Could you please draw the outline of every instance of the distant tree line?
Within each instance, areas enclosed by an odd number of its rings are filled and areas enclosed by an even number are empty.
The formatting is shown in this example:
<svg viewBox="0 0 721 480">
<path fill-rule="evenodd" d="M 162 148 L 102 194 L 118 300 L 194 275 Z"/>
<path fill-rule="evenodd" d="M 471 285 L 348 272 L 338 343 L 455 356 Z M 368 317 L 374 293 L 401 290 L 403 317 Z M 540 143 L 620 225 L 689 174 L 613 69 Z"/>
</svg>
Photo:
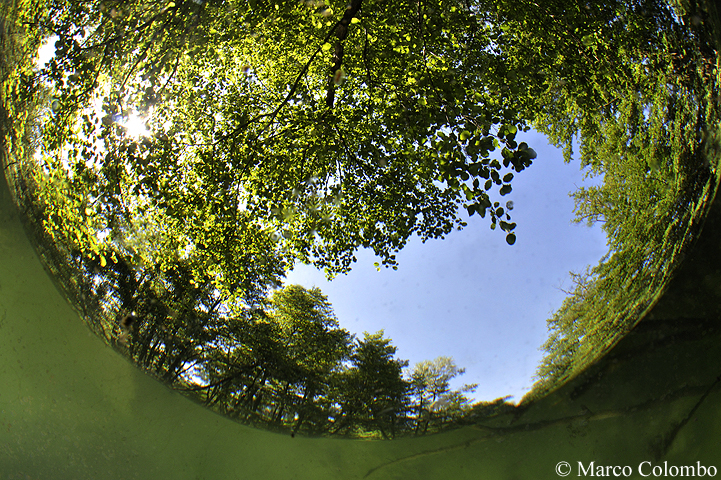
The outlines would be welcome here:
<svg viewBox="0 0 721 480">
<path fill-rule="evenodd" d="M 486 403 L 472 404 L 466 393 L 475 391 L 476 385 L 465 385 L 459 389 L 450 388 L 450 381 L 465 372 L 450 357 L 442 357 L 419 363 L 409 370 L 407 361 L 396 358 L 396 347 L 381 331 L 358 338 L 340 326 L 327 299 L 319 289 L 292 285 L 276 289 L 256 305 L 231 315 L 212 289 L 212 283 L 194 284 L 188 267 L 181 262 L 160 277 L 140 274 L 121 258 L 102 267 L 97 264 L 88 266 L 100 272 L 94 281 L 101 308 L 109 313 L 97 326 L 116 347 L 126 351 L 137 364 L 215 410 L 242 422 L 279 431 L 316 435 L 373 436 L 387 439 L 409 434 L 422 435 L 470 421 Z"/>
</svg>

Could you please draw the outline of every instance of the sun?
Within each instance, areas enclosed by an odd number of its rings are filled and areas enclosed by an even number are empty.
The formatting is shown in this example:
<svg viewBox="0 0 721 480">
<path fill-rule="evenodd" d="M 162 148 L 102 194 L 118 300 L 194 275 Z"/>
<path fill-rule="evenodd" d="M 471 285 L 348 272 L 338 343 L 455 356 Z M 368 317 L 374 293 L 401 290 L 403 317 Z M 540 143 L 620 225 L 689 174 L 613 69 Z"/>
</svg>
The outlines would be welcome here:
<svg viewBox="0 0 721 480">
<path fill-rule="evenodd" d="M 151 133 L 148 129 L 146 123 L 148 120 L 136 114 L 129 114 L 124 121 L 119 122 L 126 130 L 126 134 L 130 137 L 137 140 L 141 137 L 145 137 L 151 135 Z"/>
</svg>

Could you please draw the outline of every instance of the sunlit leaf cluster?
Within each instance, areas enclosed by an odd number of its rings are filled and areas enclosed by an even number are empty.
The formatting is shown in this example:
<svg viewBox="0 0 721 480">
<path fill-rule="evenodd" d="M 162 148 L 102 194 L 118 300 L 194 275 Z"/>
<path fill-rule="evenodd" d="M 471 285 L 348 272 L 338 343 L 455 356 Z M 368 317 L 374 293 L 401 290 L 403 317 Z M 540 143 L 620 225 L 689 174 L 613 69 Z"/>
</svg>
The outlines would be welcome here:
<svg viewBox="0 0 721 480">
<path fill-rule="evenodd" d="M 57 36 L 56 55 L 43 74 L 55 89 L 52 117 L 44 133 L 48 155 L 74 155 L 66 164 L 94 163 L 97 177 L 84 188 L 106 190 L 97 194 L 105 204 L 153 202 L 178 230 L 177 235 L 216 261 L 224 248 L 218 239 L 240 237 L 244 217 L 275 241 L 286 258 L 317 264 L 331 274 L 348 270 L 357 248 L 372 248 L 384 264 L 395 267 L 395 254 L 413 234 L 425 239 L 441 237 L 465 225 L 458 208 L 486 217 L 508 233 L 508 243 L 513 243 L 515 224 L 491 196 L 510 194 L 513 173 L 525 169 L 536 155 L 532 148 L 514 141 L 518 128 L 527 128 L 516 97 L 504 85 L 504 55 L 495 50 L 486 17 L 468 5 L 453 1 L 415 2 L 288 3 L 230 2 L 170 2 L 161 5 L 129 2 L 98 2 L 80 5 L 49 4 L 49 15 L 37 23 Z M 150 134 L 137 144 L 122 125 L 132 116 L 146 116 Z M 245 236 L 262 250 L 264 239 Z M 93 147 L 93 139 L 103 139 L 101 148 Z"/>
</svg>

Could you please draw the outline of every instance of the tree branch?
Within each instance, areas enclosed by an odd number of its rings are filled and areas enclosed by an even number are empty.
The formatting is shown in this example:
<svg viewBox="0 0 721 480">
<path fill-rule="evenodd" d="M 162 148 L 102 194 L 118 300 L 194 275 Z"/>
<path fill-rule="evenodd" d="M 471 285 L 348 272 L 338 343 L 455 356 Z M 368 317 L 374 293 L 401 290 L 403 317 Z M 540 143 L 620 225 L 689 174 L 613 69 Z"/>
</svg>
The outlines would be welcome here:
<svg viewBox="0 0 721 480">
<path fill-rule="evenodd" d="M 219 139 L 216 143 L 226 141 L 235 137 L 245 128 L 263 118 L 270 117 L 267 123 L 255 137 L 254 141 L 273 123 L 280 112 L 294 96 L 300 83 L 307 73 L 310 66 L 318 55 L 322 50 L 323 45 L 327 43 L 335 32 L 337 26 L 341 24 L 342 18 L 330 30 L 324 38 L 296 77 L 289 92 L 276 108 L 271 112 L 258 115 L 251 119 L 239 125 L 231 132 L 227 135 Z"/>
<path fill-rule="evenodd" d="M 329 108 L 333 109 L 335 87 L 338 79 L 336 77 L 342 66 L 344 48 L 342 42 L 346 39 L 351 21 L 359 11 L 363 0 L 352 0 L 341 19 L 332 30 L 338 39 L 335 45 L 334 52 L 334 63 L 331 69 L 326 100 L 326 104 Z"/>
</svg>

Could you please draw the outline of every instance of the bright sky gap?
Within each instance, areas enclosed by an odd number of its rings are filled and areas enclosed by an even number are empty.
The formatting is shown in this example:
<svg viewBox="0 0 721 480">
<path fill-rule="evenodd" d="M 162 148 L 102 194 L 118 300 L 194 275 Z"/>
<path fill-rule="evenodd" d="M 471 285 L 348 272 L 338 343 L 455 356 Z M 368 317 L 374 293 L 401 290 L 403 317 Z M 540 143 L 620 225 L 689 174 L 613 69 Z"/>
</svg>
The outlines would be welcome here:
<svg viewBox="0 0 721 480">
<path fill-rule="evenodd" d="M 415 237 L 398 255 L 398 271 L 382 268 L 380 272 L 372 265 L 376 260 L 370 250 L 360 252 L 351 272 L 328 282 L 323 273 L 310 266 L 300 265 L 288 275 L 286 284 L 298 283 L 306 287 L 317 286 L 328 296 L 343 327 L 360 336 L 364 330 L 373 333 L 382 329 L 398 349 L 397 357 L 414 363 L 440 356 L 452 356 L 467 372 L 452 382 L 453 388 L 468 383 L 478 383 L 475 400 L 489 400 L 508 395 L 518 402 L 533 384 L 532 377 L 542 357 L 540 347 L 547 338 L 546 321 L 561 304 L 566 295 L 562 290 L 573 289 L 568 271 L 581 272 L 588 266 L 595 266 L 608 249 L 605 234 L 598 225 L 572 224 L 574 201 L 568 195 L 579 187 L 600 184 L 600 178 L 586 179 L 577 162 L 564 164 L 561 151 L 548 144 L 544 136 L 532 132 L 518 135 L 518 141 L 525 141 L 539 153 L 533 165 L 514 177 L 513 192 L 502 199 L 515 201 L 511 219 L 518 224 L 516 245 L 508 246 L 503 235 L 493 231 L 477 216 L 471 217 L 464 231 L 454 231 L 444 239 L 422 243 Z"/>
</svg>

